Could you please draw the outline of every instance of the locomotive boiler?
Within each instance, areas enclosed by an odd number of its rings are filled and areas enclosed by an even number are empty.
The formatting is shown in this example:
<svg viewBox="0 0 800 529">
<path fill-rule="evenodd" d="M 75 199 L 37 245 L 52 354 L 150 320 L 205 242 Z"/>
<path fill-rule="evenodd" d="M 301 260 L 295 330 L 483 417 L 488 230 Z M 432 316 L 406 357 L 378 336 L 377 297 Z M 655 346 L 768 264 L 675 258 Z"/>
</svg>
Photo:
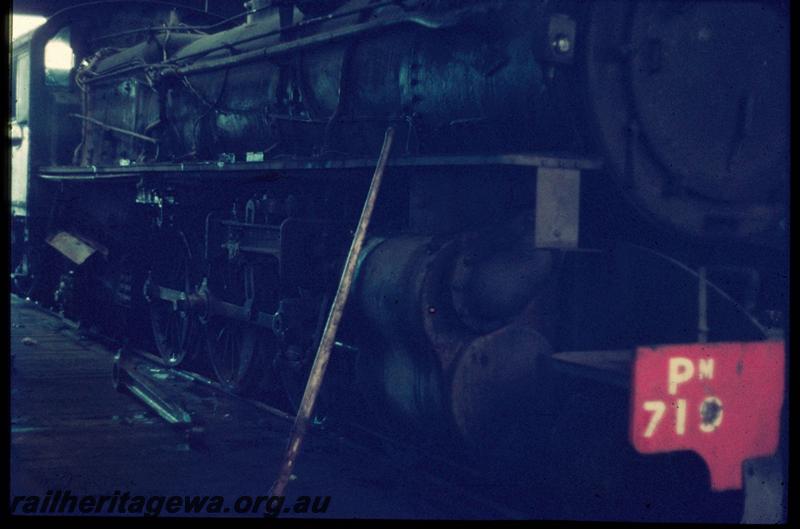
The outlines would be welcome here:
<svg viewBox="0 0 800 529">
<path fill-rule="evenodd" d="M 567 458 L 558 438 L 582 385 L 557 370 L 552 359 L 560 353 L 631 349 L 641 344 L 763 340 L 781 326 L 785 311 L 788 166 L 788 7 L 774 2 L 632 2 L 389 0 L 250 0 L 243 16 L 227 19 L 159 2 L 106 2 L 64 10 L 32 35 L 29 53 L 29 107 L 17 94 L 17 118 L 25 114 L 28 135 L 27 250 L 14 275 L 18 288 L 117 339 L 156 349 L 168 366 L 207 362 L 224 387 L 237 392 L 260 392 L 283 407 L 297 406 L 386 128 L 393 127 L 397 135 L 368 240 L 359 258 L 351 300 L 337 342 L 324 408 L 415 441 L 452 447 L 487 468 L 512 467 L 521 459 L 560 461 Z M 57 37 L 68 40 L 77 60 L 63 82 L 47 74 L 42 49 Z"/>
</svg>

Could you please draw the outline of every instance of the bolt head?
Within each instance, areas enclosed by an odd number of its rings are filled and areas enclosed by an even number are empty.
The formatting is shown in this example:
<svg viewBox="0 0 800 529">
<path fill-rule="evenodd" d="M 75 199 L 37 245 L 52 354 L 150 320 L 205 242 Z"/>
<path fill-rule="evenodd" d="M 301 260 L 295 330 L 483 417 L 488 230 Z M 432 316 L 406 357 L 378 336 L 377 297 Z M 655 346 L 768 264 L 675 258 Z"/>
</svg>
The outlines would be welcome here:
<svg viewBox="0 0 800 529">
<path fill-rule="evenodd" d="M 572 43 L 570 39 L 565 35 L 557 35 L 552 44 L 553 48 L 557 53 L 564 54 L 569 53 L 572 49 Z"/>
</svg>

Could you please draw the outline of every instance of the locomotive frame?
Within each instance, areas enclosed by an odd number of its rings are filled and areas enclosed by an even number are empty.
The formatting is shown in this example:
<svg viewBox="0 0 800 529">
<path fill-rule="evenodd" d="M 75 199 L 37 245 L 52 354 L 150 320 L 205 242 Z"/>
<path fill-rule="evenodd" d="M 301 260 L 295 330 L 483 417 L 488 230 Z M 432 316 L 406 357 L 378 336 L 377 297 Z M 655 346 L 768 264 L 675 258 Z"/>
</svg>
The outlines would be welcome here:
<svg viewBox="0 0 800 529">
<path fill-rule="evenodd" d="M 455 442 L 459 455 L 490 474 L 498 468 L 523 474 L 539 467 L 559 492 L 596 514 L 597 502 L 557 475 L 576 461 L 589 462 L 579 471 L 612 489 L 623 487 L 629 476 L 674 466 L 698 473 L 695 459 L 646 460 L 627 446 L 628 359 L 609 368 L 606 353 L 648 344 L 780 339 L 785 323 L 787 261 L 785 124 L 774 116 L 787 103 L 779 53 L 774 84 L 755 84 L 730 114 L 708 114 L 732 122 L 734 136 L 719 147 L 714 140 L 731 132 L 721 125 L 689 139 L 707 142 L 709 153 L 703 170 L 683 166 L 695 151 L 660 129 L 695 130 L 695 122 L 670 122 L 648 95 L 654 82 L 641 71 L 675 84 L 674 55 L 687 50 L 652 25 L 667 16 L 680 30 L 712 27 L 705 10 L 608 2 L 585 9 L 571 2 L 359 2 L 251 2 L 249 12 L 228 21 L 161 2 L 102 2 L 57 13 L 15 50 L 18 85 L 15 117 L 25 120 L 26 171 L 27 210 L 15 223 L 11 276 L 17 289 L 118 340 L 157 350 L 169 367 L 209 357 L 212 370 L 226 389 L 261 393 L 279 407 L 297 407 L 385 126 L 397 126 L 401 148 L 388 160 L 388 180 L 370 239 L 360 257 L 354 294 L 341 332 L 323 410 L 387 429 L 400 438 L 431 437 L 433 447 Z M 84 61 L 71 71 L 67 86 L 48 83 L 43 48 L 65 27 L 71 27 L 73 47 Z M 742 496 L 709 493 L 699 484 L 665 500 L 662 516 L 697 493 L 700 512 L 716 516 Z M 571 436 L 570 420 L 607 428 L 609 442 L 590 448 Z M 609 406 L 608 426 L 578 411 L 595 398 Z M 678 109 L 694 89 L 668 84 L 661 95 Z M 759 24 L 779 20 L 785 8 L 756 4 Z M 613 472 L 601 465 L 625 445 L 626 471 Z M 114 31 L 98 31 L 97 17 L 114 14 Z M 684 486 L 674 475 L 651 495 Z M 538 457 L 522 464 L 521 447 L 536 448 Z M 781 448 L 785 453 L 788 418 L 783 410 Z M 775 153 L 759 154 L 768 142 L 776 143 Z M 767 95 L 778 101 L 760 115 Z M 701 57 L 690 68 L 718 63 Z M 724 172 L 731 184 L 713 180 Z"/>
</svg>

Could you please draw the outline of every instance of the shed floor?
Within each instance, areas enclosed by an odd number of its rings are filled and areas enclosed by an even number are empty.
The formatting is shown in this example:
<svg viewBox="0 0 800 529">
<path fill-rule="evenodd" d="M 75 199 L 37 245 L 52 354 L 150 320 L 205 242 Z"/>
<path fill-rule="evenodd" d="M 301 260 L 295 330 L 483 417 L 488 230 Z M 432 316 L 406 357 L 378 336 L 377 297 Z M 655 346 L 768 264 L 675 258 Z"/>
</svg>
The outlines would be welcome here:
<svg viewBox="0 0 800 529">
<path fill-rule="evenodd" d="M 28 301 L 10 297 L 12 368 L 10 398 L 11 441 L 10 460 L 10 497 L 35 495 L 43 498 L 51 491 L 69 491 L 73 495 L 149 495 L 172 496 L 201 495 L 222 496 L 228 509 L 218 516 L 234 516 L 233 504 L 239 495 L 266 496 L 279 467 L 291 424 L 241 401 L 208 399 L 207 432 L 201 443 L 189 442 L 183 432 L 167 424 L 139 400 L 111 387 L 112 351 L 79 335 L 74 328 Z M 497 516 L 482 509 L 465 510 L 464 501 L 447 492 L 420 486 L 417 479 L 401 470 L 403 466 L 327 435 L 310 435 L 296 466 L 295 478 L 287 489 L 287 506 L 301 496 L 331 496 L 326 514 L 284 513 L 280 516 L 351 518 L 468 518 Z M 22 513 L 24 504 L 20 502 L 15 512 Z"/>
</svg>

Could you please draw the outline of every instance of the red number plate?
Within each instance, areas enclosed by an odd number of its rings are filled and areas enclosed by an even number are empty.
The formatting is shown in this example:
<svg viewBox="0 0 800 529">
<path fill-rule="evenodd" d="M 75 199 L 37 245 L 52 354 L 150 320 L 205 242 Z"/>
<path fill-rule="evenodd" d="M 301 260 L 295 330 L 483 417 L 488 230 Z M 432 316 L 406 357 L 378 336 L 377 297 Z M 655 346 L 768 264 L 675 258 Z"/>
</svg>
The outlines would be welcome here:
<svg viewBox="0 0 800 529">
<path fill-rule="evenodd" d="M 712 490 L 738 489 L 742 487 L 742 464 L 744 460 L 773 454 L 777 450 L 780 427 L 780 416 L 784 393 L 784 341 L 689 344 L 638 348 L 634 367 L 631 424 L 630 434 L 633 445 L 641 453 L 655 453 L 693 449 L 704 459 L 709 468 Z"/>
</svg>

